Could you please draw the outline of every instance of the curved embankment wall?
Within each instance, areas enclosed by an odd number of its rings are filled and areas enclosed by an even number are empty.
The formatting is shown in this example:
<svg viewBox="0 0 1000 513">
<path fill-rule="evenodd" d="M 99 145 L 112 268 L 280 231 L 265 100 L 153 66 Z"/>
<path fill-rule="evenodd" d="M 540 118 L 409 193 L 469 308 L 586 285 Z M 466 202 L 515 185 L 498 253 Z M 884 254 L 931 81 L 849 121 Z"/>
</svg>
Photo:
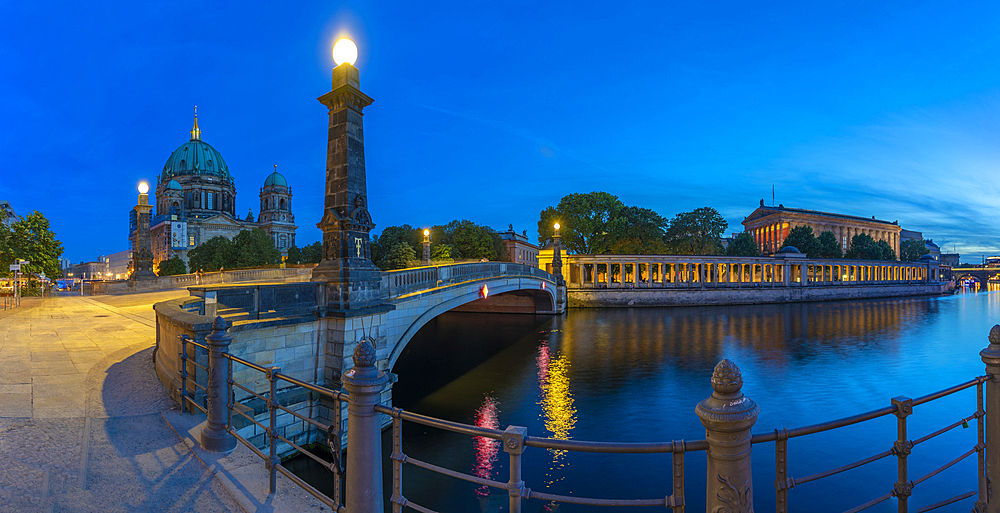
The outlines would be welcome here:
<svg viewBox="0 0 1000 513">
<path fill-rule="evenodd" d="M 935 295 L 949 292 L 952 288 L 949 282 L 921 284 L 848 285 L 760 288 L 683 288 L 587 289 L 571 289 L 567 291 L 569 308 L 629 307 L 690 306 L 787 303 Z"/>
<path fill-rule="evenodd" d="M 228 332 L 233 338 L 229 349 L 230 353 L 262 367 L 279 366 L 282 373 L 309 383 L 316 383 L 323 366 L 319 322 L 314 315 L 308 316 L 240 321 L 233 322 Z M 159 379 L 178 403 L 181 396 L 181 335 L 187 335 L 198 343 L 205 344 L 205 338 L 211 331 L 212 318 L 200 314 L 203 298 L 193 296 L 154 304 L 156 319 L 156 339 L 155 370 Z M 276 394 L 279 403 L 305 417 L 315 419 L 322 416 L 320 409 L 329 407 L 317 395 L 282 381 Z M 319 434 L 304 421 L 280 410 L 277 421 L 279 434 L 299 445 L 325 441 L 325 433 Z M 233 380 L 265 398 L 269 390 L 269 383 L 263 373 L 242 365 L 233 363 Z M 262 400 L 234 386 L 238 408 L 258 422 L 266 426 L 269 421 L 268 409 Z M 190 379 L 203 386 L 207 380 L 206 372 L 195 364 L 207 367 L 207 355 L 205 350 L 188 344 L 189 363 L 187 370 Z M 266 447 L 265 432 L 259 427 L 235 414 L 232 421 L 239 434 L 258 447 Z M 205 406 L 205 392 L 201 389 L 189 384 L 187 388 L 196 403 Z M 278 453 L 284 455 L 294 452 L 290 445 L 279 443 Z"/>
</svg>

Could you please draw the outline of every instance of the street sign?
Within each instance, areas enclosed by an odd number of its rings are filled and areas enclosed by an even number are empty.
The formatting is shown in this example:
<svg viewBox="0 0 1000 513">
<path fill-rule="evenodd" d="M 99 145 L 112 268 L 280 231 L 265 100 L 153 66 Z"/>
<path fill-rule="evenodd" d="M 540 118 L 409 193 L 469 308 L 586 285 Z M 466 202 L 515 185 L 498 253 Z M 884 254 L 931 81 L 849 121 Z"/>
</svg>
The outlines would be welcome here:
<svg viewBox="0 0 1000 513">
<path fill-rule="evenodd" d="M 30 265 L 30 262 L 25 260 L 21 260 L 20 263 L 22 265 Z"/>
<path fill-rule="evenodd" d="M 19 264 L 10 264 L 9 266 L 9 270 L 12 271 L 18 271 L 21 269 L 21 265 Z"/>
</svg>

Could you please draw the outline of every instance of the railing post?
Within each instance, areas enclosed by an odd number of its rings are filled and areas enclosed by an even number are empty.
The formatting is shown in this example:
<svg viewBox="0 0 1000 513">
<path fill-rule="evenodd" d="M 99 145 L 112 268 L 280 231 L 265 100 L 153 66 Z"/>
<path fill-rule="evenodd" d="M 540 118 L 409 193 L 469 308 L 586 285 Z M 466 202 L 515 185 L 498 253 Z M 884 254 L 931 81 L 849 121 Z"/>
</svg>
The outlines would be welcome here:
<svg viewBox="0 0 1000 513">
<path fill-rule="evenodd" d="M 509 509 L 510 513 L 521 513 L 522 509 L 522 503 L 521 499 L 524 491 L 524 486 L 522 475 L 521 455 L 524 449 L 524 440 L 527 430 L 525 427 L 509 426 L 504 432 L 502 436 L 504 450 L 508 453 L 510 458 L 508 487 L 509 503 Z"/>
<path fill-rule="evenodd" d="M 753 492 L 751 466 L 751 429 L 759 413 L 759 407 L 741 392 L 743 381 L 739 368 L 728 359 L 722 359 L 715 368 L 711 380 L 714 393 L 696 406 L 696 412 L 706 429 L 706 438 L 709 445 L 707 457 L 706 511 L 753 512 Z"/>
<path fill-rule="evenodd" d="M 200 435 L 202 447 L 206 450 L 214 452 L 227 453 L 235 449 L 237 441 L 233 435 L 229 433 L 226 426 L 228 397 L 229 393 L 227 362 L 223 353 L 227 351 L 232 339 L 226 332 L 226 321 L 219 315 L 213 322 L 213 331 L 205 339 L 209 347 L 208 370 L 208 379 L 206 385 L 206 413 L 207 421 Z"/>
<path fill-rule="evenodd" d="M 985 384 L 986 438 L 986 477 L 987 489 L 986 498 L 987 502 L 985 511 L 989 513 L 1000 513 L 1000 497 L 994 497 L 992 493 L 992 482 L 996 481 L 995 477 L 1000 470 L 1000 325 L 995 325 L 991 330 L 989 336 L 989 346 L 980 352 L 981 357 L 986 366 L 986 371 L 990 378 Z"/>
<path fill-rule="evenodd" d="M 266 465 L 269 472 L 269 493 L 274 494 L 276 490 L 277 467 L 281 462 L 277 455 L 277 444 L 278 440 L 277 431 L 277 411 L 279 403 L 277 399 L 277 384 L 280 367 L 276 366 L 267 367 L 266 376 L 269 382 L 269 393 L 267 403 L 269 414 L 269 421 L 267 433 L 269 452 L 269 458 Z"/>
<path fill-rule="evenodd" d="M 381 393 L 390 377 L 375 367 L 376 351 L 372 341 L 365 339 L 358 343 L 353 354 L 354 368 L 342 376 L 343 387 L 348 391 L 348 434 L 346 472 L 346 508 L 349 513 L 379 513 L 383 512 L 381 434 L 379 418 L 373 407 L 380 402 Z"/>
<path fill-rule="evenodd" d="M 908 509 L 908 498 L 912 492 L 913 484 L 908 478 L 907 458 L 911 451 L 913 444 L 909 441 L 907 433 L 907 418 L 912 412 L 912 399 L 904 396 L 899 396 L 891 399 L 892 405 L 897 407 L 894 413 L 897 417 L 897 440 L 894 444 L 894 452 L 897 457 L 897 481 L 894 485 L 894 494 L 897 498 L 898 504 L 898 513 L 906 513 Z"/>
</svg>

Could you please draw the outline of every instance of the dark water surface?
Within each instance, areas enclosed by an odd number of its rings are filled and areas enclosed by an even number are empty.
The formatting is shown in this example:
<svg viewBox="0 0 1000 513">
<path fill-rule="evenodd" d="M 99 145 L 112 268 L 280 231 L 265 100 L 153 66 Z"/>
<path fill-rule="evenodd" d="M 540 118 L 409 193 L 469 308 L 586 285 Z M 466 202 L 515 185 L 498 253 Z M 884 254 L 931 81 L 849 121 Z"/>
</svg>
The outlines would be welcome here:
<svg viewBox="0 0 1000 513">
<path fill-rule="evenodd" d="M 420 332 L 397 363 L 396 405 L 414 412 L 472 424 L 526 427 L 529 435 L 580 440 L 632 442 L 704 439 L 705 432 L 693 409 L 711 393 L 709 378 L 717 361 L 728 357 L 742 369 L 745 394 L 757 402 L 761 411 L 753 433 L 813 424 L 887 406 L 894 395 L 918 397 L 985 373 L 978 352 L 987 345 L 988 329 L 1000 320 L 1000 295 L 983 293 L 930 298 L 751 306 L 574 310 L 558 318 L 447 313 Z M 670 455 L 602 455 L 527 448 L 523 458 L 525 484 L 534 491 L 603 498 L 653 498 L 671 495 Z M 897 433 L 893 416 L 838 430 L 788 441 L 789 476 L 803 477 L 890 449 Z M 452 469 L 506 482 L 508 457 L 496 443 L 404 423 L 404 451 L 413 457 Z M 891 457 L 833 477 L 796 486 L 789 493 L 790 511 L 843 511 L 891 491 L 896 477 L 896 458 Z M 406 499 L 441 512 L 480 512 L 482 490 L 471 484 L 406 465 L 403 480 Z M 909 459 L 911 481 L 963 454 L 976 444 L 976 423 L 960 428 L 915 447 Z M 921 437 L 976 411 L 974 388 L 916 408 L 909 418 L 909 439 Z M 975 455 L 914 488 L 910 510 L 976 489 L 976 459 Z M 774 511 L 774 443 L 753 445 L 755 511 Z M 689 512 L 704 511 L 705 453 L 693 452 L 686 456 L 686 498 Z M 608 511 L 604 508 L 562 504 L 562 512 Z M 973 498 L 936 511 L 969 511 Z M 531 499 L 523 511 L 545 511 L 546 503 Z M 897 511 L 894 498 L 868 511 Z M 660 511 L 664 508 L 614 508 L 623 511 Z"/>
</svg>

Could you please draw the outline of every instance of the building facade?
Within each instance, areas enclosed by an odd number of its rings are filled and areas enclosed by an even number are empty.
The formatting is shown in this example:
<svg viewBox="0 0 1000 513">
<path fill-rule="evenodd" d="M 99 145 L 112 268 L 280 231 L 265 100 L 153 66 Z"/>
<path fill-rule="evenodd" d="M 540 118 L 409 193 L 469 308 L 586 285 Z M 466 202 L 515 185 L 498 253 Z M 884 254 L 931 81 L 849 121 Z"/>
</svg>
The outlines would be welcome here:
<svg viewBox="0 0 1000 513">
<path fill-rule="evenodd" d="M 9 201 L 4 200 L 0 200 L 0 222 L 9 228 L 17 219 L 17 216 L 12 207 Z"/>
<path fill-rule="evenodd" d="M 499 233 L 508 251 L 510 262 L 529 265 L 537 267 L 539 263 L 538 259 L 539 247 L 529 242 L 526 230 L 521 234 L 515 233 L 511 224 L 508 231 Z"/>
<path fill-rule="evenodd" d="M 782 206 L 765 206 L 762 200 L 760 206 L 742 221 L 745 231 L 751 234 L 763 254 L 773 254 L 779 249 L 792 228 L 799 226 L 810 226 L 816 236 L 825 231 L 832 232 L 845 252 L 850 248 L 851 241 L 854 235 L 867 234 L 877 241 L 882 240 L 886 241 L 898 257 L 899 253 L 901 228 L 898 223 L 879 220 L 873 216 L 869 218 L 801 209 L 786 208 Z"/>
<path fill-rule="evenodd" d="M 155 214 L 152 219 L 150 231 L 154 265 L 169 258 L 178 257 L 187 262 L 187 253 L 213 237 L 220 236 L 232 239 L 242 231 L 257 228 L 264 230 L 283 254 L 295 243 L 294 217 L 291 211 L 291 190 L 285 178 L 275 170 L 265 180 L 260 192 L 261 216 L 255 221 L 251 210 L 242 220 L 237 215 L 235 182 L 221 153 L 202 139 L 196 115 L 189 140 L 172 152 L 165 164 L 155 187 Z M 137 222 L 133 211 L 130 221 L 130 243 L 134 249 Z"/>
</svg>

